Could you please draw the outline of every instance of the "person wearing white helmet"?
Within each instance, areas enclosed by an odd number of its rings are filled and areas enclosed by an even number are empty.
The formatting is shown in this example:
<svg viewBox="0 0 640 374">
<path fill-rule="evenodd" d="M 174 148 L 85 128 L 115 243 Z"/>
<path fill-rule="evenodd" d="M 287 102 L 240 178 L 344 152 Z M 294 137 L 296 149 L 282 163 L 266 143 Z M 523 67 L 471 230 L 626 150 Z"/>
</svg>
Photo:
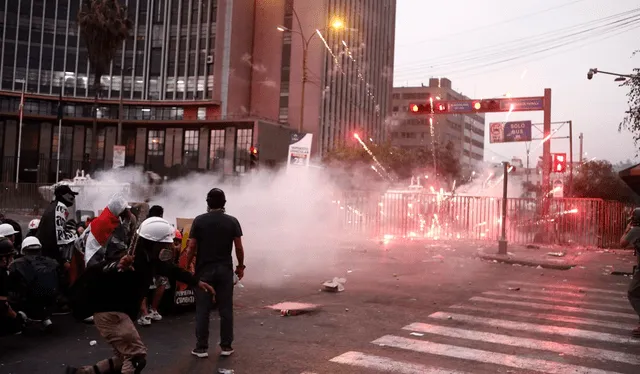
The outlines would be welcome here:
<svg viewBox="0 0 640 374">
<path fill-rule="evenodd" d="M 142 222 L 128 252 L 117 261 L 105 261 L 88 267 L 72 287 L 71 298 L 74 316 L 81 321 L 93 314 L 95 326 L 100 333 L 111 345 L 116 353 L 114 357 L 101 361 L 94 365 L 79 368 L 67 367 L 66 374 L 88 374 L 114 372 L 125 374 L 140 373 L 146 365 L 147 349 L 141 339 L 133 322 L 138 315 L 141 303 L 155 275 L 165 276 L 201 289 L 213 295 L 212 286 L 200 281 L 187 271 L 165 260 L 172 257 L 172 246 L 175 230 L 166 220 L 154 216 Z"/>
<path fill-rule="evenodd" d="M 23 240 L 21 249 L 23 256 L 13 261 L 9 268 L 9 278 L 15 305 L 33 320 L 42 321 L 43 326 L 48 329 L 52 324 L 50 318 L 59 293 L 59 264 L 54 260 L 41 254 L 42 245 L 36 237 L 28 237 Z"/>
<path fill-rule="evenodd" d="M 14 249 L 20 249 L 16 247 L 15 239 L 15 235 L 18 233 L 11 224 L 7 223 L 3 223 L 1 224 L 0 225 L 0 236 L 4 237 L 11 241 L 12 245 L 14 245 Z"/>
<path fill-rule="evenodd" d="M 38 228 L 40 223 L 40 219 L 34 219 L 30 221 L 27 228 L 28 228 L 28 230 L 25 236 L 25 238 L 28 237 L 36 236 Z"/>
</svg>

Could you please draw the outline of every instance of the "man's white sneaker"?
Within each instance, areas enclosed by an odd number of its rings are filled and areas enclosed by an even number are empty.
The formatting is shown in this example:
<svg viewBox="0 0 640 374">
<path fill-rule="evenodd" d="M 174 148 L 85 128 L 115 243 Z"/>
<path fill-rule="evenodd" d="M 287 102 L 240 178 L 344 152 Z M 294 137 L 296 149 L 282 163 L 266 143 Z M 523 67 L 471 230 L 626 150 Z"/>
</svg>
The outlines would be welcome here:
<svg viewBox="0 0 640 374">
<path fill-rule="evenodd" d="M 149 318 L 153 321 L 160 321 L 162 320 L 162 316 L 158 313 L 158 311 L 152 309 L 150 312 L 147 316 Z"/>
<path fill-rule="evenodd" d="M 137 322 L 140 326 L 150 326 L 152 322 L 150 318 L 147 316 L 143 316 L 138 319 Z"/>
</svg>

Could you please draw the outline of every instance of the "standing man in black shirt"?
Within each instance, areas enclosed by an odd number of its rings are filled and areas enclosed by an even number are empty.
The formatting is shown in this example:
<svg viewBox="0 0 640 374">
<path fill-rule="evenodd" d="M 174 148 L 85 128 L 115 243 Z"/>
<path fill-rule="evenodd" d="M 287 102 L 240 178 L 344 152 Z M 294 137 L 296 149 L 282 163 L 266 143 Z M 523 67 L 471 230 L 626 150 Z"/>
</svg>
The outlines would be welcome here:
<svg viewBox="0 0 640 374">
<path fill-rule="evenodd" d="M 222 190 L 214 188 L 207 195 L 208 212 L 195 218 L 190 231 L 187 258 L 187 265 L 196 257 L 195 274 L 200 280 L 209 284 L 214 287 L 220 318 L 220 343 L 222 356 L 230 356 L 234 351 L 232 347 L 233 335 L 233 299 L 234 277 L 232 254 L 234 244 L 238 263 L 235 272 L 239 279 L 243 279 L 244 271 L 244 251 L 241 238 L 242 232 L 239 222 L 235 217 L 225 214 L 226 197 Z M 213 299 L 196 288 L 196 335 L 197 341 L 196 348 L 192 351 L 193 355 L 202 358 L 208 357 L 209 331 L 209 324 L 210 312 L 213 306 Z"/>
</svg>

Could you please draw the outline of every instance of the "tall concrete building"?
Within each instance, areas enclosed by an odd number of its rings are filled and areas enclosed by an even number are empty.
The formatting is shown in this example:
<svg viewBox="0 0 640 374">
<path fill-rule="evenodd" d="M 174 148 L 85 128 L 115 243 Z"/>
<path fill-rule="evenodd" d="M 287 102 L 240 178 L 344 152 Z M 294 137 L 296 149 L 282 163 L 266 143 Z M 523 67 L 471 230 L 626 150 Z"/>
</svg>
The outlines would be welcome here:
<svg viewBox="0 0 640 374">
<path fill-rule="evenodd" d="M 89 160 L 93 139 L 93 73 L 77 18 L 82 0 L 8 0 L 0 3 L 0 153 L 4 157 L 0 166 L 1 180 L 6 181 L 45 182 L 51 181 L 58 170 L 62 177 L 74 176 L 76 169 L 96 166 L 110 167 L 118 139 L 126 146 L 126 165 L 136 164 L 161 173 L 173 167 L 235 173 L 247 171 L 251 146 L 260 149 L 260 162 L 276 163 L 286 157 L 289 135 L 304 120 L 303 132 L 313 132 L 315 151 L 327 149 L 356 129 L 378 139 L 384 136 L 384 119 L 390 110 L 395 16 L 395 0 L 268 0 L 123 0 L 133 25 L 130 36 L 116 54 L 109 72 L 101 78 L 102 92 L 95 112 L 98 119 L 97 160 Z M 64 101 L 62 129 L 59 140 L 56 120 L 58 99 L 61 93 Z M 26 90 L 22 131 L 18 127 L 20 97 L 22 89 Z M 301 111 L 303 85 L 305 89 L 303 117 Z M 60 149 L 60 169 L 56 169 L 59 145 Z"/>
<path fill-rule="evenodd" d="M 483 161 L 484 153 L 485 119 L 484 114 L 465 114 L 433 115 L 433 138 L 428 115 L 417 115 L 409 113 L 409 105 L 415 103 L 425 103 L 432 97 L 435 101 L 437 97 L 443 100 L 468 100 L 469 98 L 453 90 L 450 80 L 445 78 L 431 78 L 428 86 L 410 87 L 393 87 L 393 119 L 390 131 L 392 143 L 398 146 L 410 148 L 417 148 L 422 147 L 430 149 L 433 141 L 443 145 L 451 141 L 460 157 L 461 166 L 472 166 L 476 163 Z"/>
</svg>

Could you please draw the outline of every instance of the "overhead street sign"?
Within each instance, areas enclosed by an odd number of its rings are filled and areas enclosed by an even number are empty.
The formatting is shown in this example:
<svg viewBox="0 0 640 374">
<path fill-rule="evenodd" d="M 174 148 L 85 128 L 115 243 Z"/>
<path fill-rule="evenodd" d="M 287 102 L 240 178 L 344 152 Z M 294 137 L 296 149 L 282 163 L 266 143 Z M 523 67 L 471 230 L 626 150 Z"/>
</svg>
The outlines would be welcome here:
<svg viewBox="0 0 640 374">
<path fill-rule="evenodd" d="M 490 143 L 507 143 L 514 142 L 531 141 L 531 133 L 532 121 L 513 121 L 511 122 L 502 122 L 490 123 Z"/>
<path fill-rule="evenodd" d="M 544 101 L 542 97 L 535 97 L 531 98 L 518 98 L 503 100 L 500 101 L 500 109 L 503 111 L 539 111 L 544 109 Z M 513 109 L 511 108 L 513 105 Z"/>
</svg>

